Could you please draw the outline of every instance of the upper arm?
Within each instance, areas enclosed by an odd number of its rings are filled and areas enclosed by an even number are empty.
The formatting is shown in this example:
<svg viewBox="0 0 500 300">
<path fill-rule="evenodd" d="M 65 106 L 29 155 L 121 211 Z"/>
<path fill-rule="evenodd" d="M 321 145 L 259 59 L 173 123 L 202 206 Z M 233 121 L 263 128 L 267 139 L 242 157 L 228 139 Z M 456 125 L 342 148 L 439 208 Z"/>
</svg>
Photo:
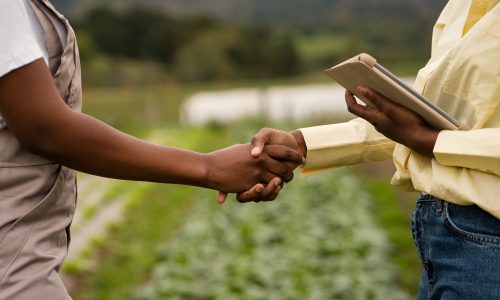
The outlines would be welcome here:
<svg viewBox="0 0 500 300">
<path fill-rule="evenodd" d="M 9 128 L 19 141 L 25 146 L 30 149 L 35 148 L 42 142 L 45 136 L 55 129 L 61 126 L 70 109 L 65 105 L 54 84 L 51 74 L 42 58 L 10 72 L 0 78 L 0 114 Z"/>
</svg>

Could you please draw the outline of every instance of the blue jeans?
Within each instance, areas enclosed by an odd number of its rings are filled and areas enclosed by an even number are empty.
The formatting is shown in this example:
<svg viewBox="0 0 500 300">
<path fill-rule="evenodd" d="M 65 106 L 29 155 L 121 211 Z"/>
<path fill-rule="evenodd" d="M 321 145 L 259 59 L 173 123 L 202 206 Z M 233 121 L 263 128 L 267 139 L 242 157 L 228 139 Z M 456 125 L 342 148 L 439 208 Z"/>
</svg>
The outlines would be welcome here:
<svg viewBox="0 0 500 300">
<path fill-rule="evenodd" d="M 429 195 L 422 195 L 418 201 L 411 222 L 412 232 L 419 256 L 424 268 L 419 288 L 418 300 L 429 299 L 438 299 L 443 300 L 454 299 L 469 299 L 473 300 L 490 299 L 500 299 L 500 221 L 476 206 L 460 206 L 446 202 Z"/>
</svg>

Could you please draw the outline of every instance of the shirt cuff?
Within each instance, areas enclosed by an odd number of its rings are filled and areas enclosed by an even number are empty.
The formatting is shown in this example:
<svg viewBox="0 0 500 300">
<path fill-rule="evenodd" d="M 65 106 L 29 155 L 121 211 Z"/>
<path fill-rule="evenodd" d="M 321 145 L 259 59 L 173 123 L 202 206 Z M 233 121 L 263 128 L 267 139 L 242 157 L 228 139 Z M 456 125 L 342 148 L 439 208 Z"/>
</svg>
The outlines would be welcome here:
<svg viewBox="0 0 500 300">
<path fill-rule="evenodd" d="M 307 158 L 305 163 L 301 168 L 304 175 L 316 173 L 336 167 L 366 162 L 384 161 L 391 158 L 395 143 L 386 138 L 375 130 L 372 125 L 358 118 L 348 122 L 300 129 L 303 135 L 307 148 Z"/>
</svg>

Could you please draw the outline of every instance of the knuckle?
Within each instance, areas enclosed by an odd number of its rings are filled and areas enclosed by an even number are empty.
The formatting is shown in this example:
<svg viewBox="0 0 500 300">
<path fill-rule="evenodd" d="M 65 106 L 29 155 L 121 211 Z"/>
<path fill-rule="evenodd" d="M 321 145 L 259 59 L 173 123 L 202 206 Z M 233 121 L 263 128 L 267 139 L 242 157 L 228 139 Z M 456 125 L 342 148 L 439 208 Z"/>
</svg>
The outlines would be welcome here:
<svg viewBox="0 0 500 300">
<path fill-rule="evenodd" d="M 388 107 L 386 108 L 385 109 L 385 113 L 388 115 L 395 115 L 395 113 L 396 113 L 394 108 L 392 107 Z"/>
<path fill-rule="evenodd" d="M 270 134 L 272 133 L 272 129 L 267 127 L 263 128 L 260 131 L 261 134 L 265 136 Z"/>
<path fill-rule="evenodd" d="M 289 169 L 288 166 L 284 165 L 282 165 L 281 173 L 280 175 L 287 177 L 288 177 L 288 175 L 291 171 L 290 167 Z"/>
<path fill-rule="evenodd" d="M 261 181 L 264 175 L 264 171 L 263 173 L 260 169 L 257 169 L 252 172 L 252 176 L 253 180 L 257 181 Z"/>
</svg>

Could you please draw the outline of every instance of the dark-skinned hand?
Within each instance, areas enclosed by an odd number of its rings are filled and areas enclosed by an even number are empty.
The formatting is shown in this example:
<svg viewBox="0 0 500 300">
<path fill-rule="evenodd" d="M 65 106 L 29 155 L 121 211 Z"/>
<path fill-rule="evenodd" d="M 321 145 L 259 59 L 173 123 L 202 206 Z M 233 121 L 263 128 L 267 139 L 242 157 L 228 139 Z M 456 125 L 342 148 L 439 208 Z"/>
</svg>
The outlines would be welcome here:
<svg viewBox="0 0 500 300">
<path fill-rule="evenodd" d="M 374 126 L 376 130 L 388 138 L 396 142 L 406 146 L 419 153 L 430 157 L 434 157 L 433 150 L 439 131 L 432 128 L 417 114 L 410 110 L 388 99 L 370 88 L 363 86 L 358 86 L 356 90 L 369 100 L 375 106 L 367 106 L 358 104 L 352 92 L 346 90 L 345 98 L 349 112 L 357 116 L 366 120 Z"/>
</svg>

